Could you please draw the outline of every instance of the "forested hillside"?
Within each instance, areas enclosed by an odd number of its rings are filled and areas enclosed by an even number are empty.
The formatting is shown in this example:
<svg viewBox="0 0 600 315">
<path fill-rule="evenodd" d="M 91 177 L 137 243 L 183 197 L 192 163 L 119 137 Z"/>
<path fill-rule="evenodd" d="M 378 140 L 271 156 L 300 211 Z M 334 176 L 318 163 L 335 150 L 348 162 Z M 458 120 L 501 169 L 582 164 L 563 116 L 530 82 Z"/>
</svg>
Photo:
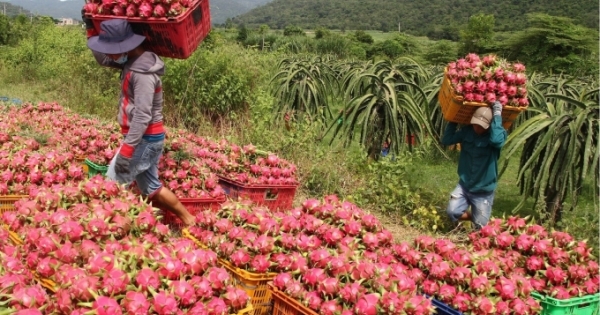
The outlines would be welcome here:
<svg viewBox="0 0 600 315">
<path fill-rule="evenodd" d="M 20 6 L 14 5 L 10 3 L 6 2 L 1 2 L 0 0 L 0 14 L 3 14 L 9 16 L 15 16 L 21 14 L 28 16 L 32 13 L 29 11 Z"/>
<path fill-rule="evenodd" d="M 500 0 L 496 1 L 474 0 L 431 0 L 425 1 L 399 0 L 275 0 L 267 4 L 235 18 L 234 22 L 256 25 L 266 24 L 273 28 L 283 28 L 287 25 L 294 25 L 306 28 L 313 28 L 321 26 L 333 29 L 374 29 L 386 31 L 397 30 L 399 24 L 402 31 L 418 35 L 428 35 L 435 38 L 443 38 L 445 33 L 452 33 L 458 25 L 466 23 L 469 16 L 479 13 L 494 14 L 498 31 L 521 30 L 526 24 L 526 13 L 535 12 L 547 13 L 552 15 L 571 17 L 585 26 L 597 29 L 599 4 L 597 0 Z"/>
</svg>

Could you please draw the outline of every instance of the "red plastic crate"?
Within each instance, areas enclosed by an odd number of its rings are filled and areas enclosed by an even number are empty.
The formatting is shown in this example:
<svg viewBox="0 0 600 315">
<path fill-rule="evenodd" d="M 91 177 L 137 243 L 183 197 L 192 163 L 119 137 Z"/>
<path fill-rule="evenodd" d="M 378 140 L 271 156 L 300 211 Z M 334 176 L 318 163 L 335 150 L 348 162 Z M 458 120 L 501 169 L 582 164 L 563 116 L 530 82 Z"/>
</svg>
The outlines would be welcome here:
<svg viewBox="0 0 600 315">
<path fill-rule="evenodd" d="M 172 58 L 186 59 L 195 51 L 199 44 L 208 34 L 211 28 L 211 21 L 209 5 L 209 0 L 197 0 L 185 13 L 179 16 L 170 18 L 146 18 L 104 15 L 95 14 L 87 15 L 93 22 L 96 29 L 99 30 L 101 21 L 113 19 L 126 19 L 131 25 L 134 33 L 145 36 L 144 47 L 160 56 Z"/>
<path fill-rule="evenodd" d="M 219 210 L 220 206 L 226 201 L 226 196 L 223 196 L 219 198 L 208 198 L 204 199 L 194 198 L 183 198 L 179 200 L 186 208 L 192 215 L 196 215 L 200 211 L 206 210 L 210 209 L 215 211 Z M 169 211 L 162 209 L 163 215 L 162 222 L 173 227 L 182 227 L 182 223 L 180 219 L 175 215 Z"/>
<path fill-rule="evenodd" d="M 254 203 L 259 205 L 263 205 L 274 211 L 279 210 L 283 211 L 291 209 L 298 185 L 247 185 L 219 176 L 219 183 L 228 196 L 232 198 L 249 199 Z"/>
</svg>

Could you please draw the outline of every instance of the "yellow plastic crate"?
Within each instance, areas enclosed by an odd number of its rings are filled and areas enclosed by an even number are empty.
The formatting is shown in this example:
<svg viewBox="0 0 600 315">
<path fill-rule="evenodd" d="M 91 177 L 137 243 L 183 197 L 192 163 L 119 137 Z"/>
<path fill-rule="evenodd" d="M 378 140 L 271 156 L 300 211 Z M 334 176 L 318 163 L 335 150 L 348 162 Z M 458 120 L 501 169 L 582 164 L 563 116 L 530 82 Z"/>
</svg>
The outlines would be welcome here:
<svg viewBox="0 0 600 315">
<path fill-rule="evenodd" d="M 453 89 L 449 78 L 445 74 L 438 96 L 438 101 L 441 107 L 444 119 L 450 122 L 454 122 L 460 124 L 470 124 L 470 121 L 475 111 L 480 107 L 487 107 L 490 105 L 483 103 L 464 101 L 462 96 L 458 95 Z M 504 128 L 508 130 L 521 112 L 525 111 L 527 107 L 504 106 L 502 112 L 502 123 Z"/>
<path fill-rule="evenodd" d="M 4 212 L 10 211 L 14 211 L 15 207 L 14 208 L 14 203 L 19 200 L 26 198 L 30 198 L 29 197 L 28 195 L 2 195 L 4 196 L 0 196 L 0 214 Z"/>
<path fill-rule="evenodd" d="M 17 246 L 19 245 L 23 245 L 24 242 L 23 241 L 19 236 L 19 235 L 12 231 L 11 231 L 9 227 L 5 225 L 2 225 L 2 228 L 6 230 L 8 232 L 10 241 L 15 245 Z"/>
<path fill-rule="evenodd" d="M 277 273 L 262 273 L 264 274 L 250 272 L 233 266 L 229 261 L 219 258 L 218 260 L 218 264 L 227 270 L 232 277 L 236 286 L 246 291 L 249 297 L 254 310 L 251 314 L 256 315 L 271 315 L 271 309 L 272 303 L 270 291 L 268 289 L 268 282 L 273 280 Z M 188 229 L 184 228 L 182 231 L 182 235 L 190 239 L 201 248 L 207 249 L 208 247 L 192 236 Z"/>
</svg>

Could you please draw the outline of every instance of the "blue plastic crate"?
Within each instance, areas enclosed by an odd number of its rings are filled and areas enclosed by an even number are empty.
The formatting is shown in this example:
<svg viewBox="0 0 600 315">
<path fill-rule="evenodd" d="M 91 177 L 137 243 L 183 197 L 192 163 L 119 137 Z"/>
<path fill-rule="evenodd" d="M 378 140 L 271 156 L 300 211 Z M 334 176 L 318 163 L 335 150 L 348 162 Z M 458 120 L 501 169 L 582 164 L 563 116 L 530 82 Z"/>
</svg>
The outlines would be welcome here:
<svg viewBox="0 0 600 315">
<path fill-rule="evenodd" d="M 439 315 L 463 315 L 463 313 L 457 310 L 456 310 L 442 302 L 436 299 L 432 299 L 432 303 L 436 309 L 435 313 Z"/>
</svg>

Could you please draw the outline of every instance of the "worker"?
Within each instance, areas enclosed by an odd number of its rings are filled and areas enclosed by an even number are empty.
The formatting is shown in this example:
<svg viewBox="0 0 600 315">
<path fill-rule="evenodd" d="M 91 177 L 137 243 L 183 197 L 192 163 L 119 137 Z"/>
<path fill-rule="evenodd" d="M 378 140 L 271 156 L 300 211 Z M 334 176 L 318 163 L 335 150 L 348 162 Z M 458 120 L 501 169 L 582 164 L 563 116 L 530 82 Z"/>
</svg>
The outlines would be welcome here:
<svg viewBox="0 0 600 315">
<path fill-rule="evenodd" d="M 507 133 L 502 124 L 502 105 L 495 101 L 491 107 L 484 106 L 477 109 L 471 119 L 469 125 L 463 126 L 457 130 L 458 124 L 450 122 L 447 126 L 441 141 L 443 145 L 461 144 L 461 148 L 458 166 L 458 172 L 459 180 L 457 185 L 451 193 L 449 202 L 446 211 L 455 226 L 459 226 L 461 221 L 471 221 L 475 229 L 480 229 L 487 224 L 490 218 L 498 179 L 498 161 L 501 150 L 507 139 Z"/>
<path fill-rule="evenodd" d="M 84 16 L 88 37 L 87 45 L 100 65 L 116 69 L 121 71 L 121 90 L 117 117 L 124 139 L 108 168 L 107 177 L 117 181 L 121 184 L 130 185 L 134 180 L 140 191 L 153 205 L 173 213 L 187 226 L 195 224 L 195 218 L 169 189 L 163 186 L 158 176 L 158 163 L 164 149 L 165 130 L 163 124 L 163 95 L 161 78 L 165 70 L 163 61 L 154 53 L 143 48 L 145 37 L 134 33 L 129 23 L 123 19 L 114 19 L 103 21 L 97 35 L 92 22 Z"/>
</svg>

